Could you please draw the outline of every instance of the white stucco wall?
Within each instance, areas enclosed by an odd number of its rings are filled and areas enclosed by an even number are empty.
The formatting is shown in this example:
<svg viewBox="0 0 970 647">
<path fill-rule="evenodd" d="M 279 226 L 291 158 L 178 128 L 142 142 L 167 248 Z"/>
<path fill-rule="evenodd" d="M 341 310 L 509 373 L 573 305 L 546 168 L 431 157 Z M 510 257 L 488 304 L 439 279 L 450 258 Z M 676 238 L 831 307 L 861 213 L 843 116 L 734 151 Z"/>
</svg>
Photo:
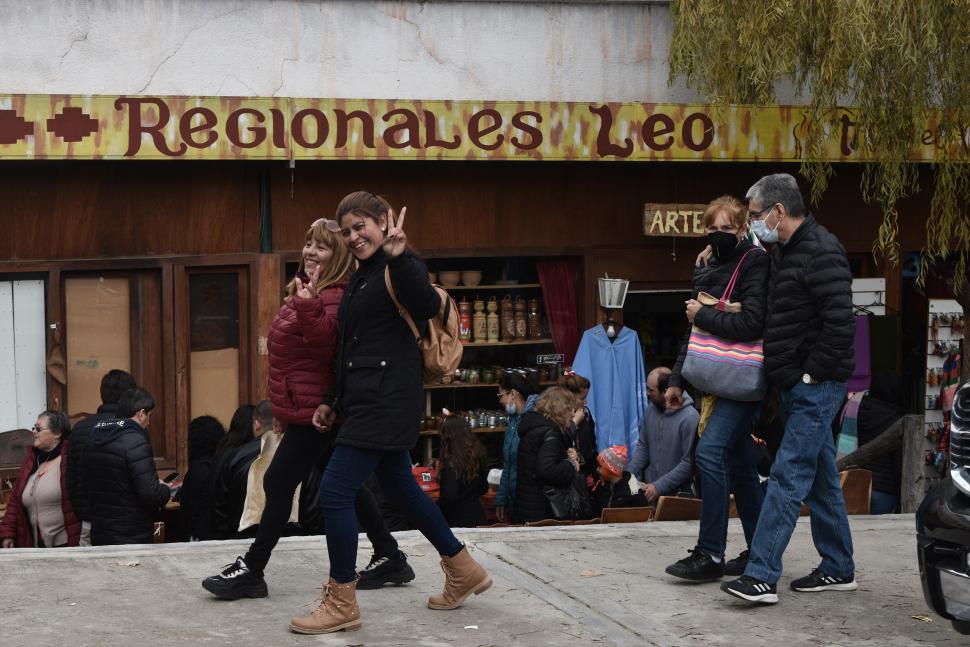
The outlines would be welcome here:
<svg viewBox="0 0 970 647">
<path fill-rule="evenodd" d="M 682 86 L 668 88 L 666 58 L 671 28 L 667 3 L 627 1 L 601 2 L 381 2 L 333 0 L 0 0 L 0 93 L 213 95 L 379 98 L 686 102 L 699 97 Z"/>
</svg>

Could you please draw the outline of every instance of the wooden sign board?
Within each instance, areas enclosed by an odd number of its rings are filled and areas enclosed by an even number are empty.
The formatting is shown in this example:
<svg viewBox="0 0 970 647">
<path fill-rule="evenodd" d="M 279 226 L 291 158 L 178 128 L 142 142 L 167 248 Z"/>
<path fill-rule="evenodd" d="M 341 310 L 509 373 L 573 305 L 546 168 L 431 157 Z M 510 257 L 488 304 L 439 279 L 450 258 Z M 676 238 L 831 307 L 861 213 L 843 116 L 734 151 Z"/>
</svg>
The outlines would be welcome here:
<svg viewBox="0 0 970 647">
<path fill-rule="evenodd" d="M 653 203 L 646 203 L 644 207 L 643 222 L 643 231 L 645 236 L 701 237 L 706 235 L 706 230 L 703 225 L 702 216 L 707 204 Z"/>
</svg>

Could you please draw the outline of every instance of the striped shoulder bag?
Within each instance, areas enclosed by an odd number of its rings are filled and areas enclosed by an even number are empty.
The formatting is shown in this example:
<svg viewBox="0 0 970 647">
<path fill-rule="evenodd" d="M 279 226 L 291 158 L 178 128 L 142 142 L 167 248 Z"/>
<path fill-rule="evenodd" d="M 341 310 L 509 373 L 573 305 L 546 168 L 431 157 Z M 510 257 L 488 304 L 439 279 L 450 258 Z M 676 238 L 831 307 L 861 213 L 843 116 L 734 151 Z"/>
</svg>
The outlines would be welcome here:
<svg viewBox="0 0 970 647">
<path fill-rule="evenodd" d="M 726 339 L 705 331 L 695 324 L 692 328 L 682 372 L 682 376 L 695 387 L 705 393 L 737 401 L 760 401 L 765 395 L 767 384 L 762 339 L 751 342 L 742 342 Z M 741 312 L 741 304 L 729 301 L 746 257 L 757 249 L 750 249 L 740 259 L 720 300 L 704 292 L 700 292 L 697 300 L 704 306 L 716 307 L 720 312 L 737 313 Z"/>
</svg>

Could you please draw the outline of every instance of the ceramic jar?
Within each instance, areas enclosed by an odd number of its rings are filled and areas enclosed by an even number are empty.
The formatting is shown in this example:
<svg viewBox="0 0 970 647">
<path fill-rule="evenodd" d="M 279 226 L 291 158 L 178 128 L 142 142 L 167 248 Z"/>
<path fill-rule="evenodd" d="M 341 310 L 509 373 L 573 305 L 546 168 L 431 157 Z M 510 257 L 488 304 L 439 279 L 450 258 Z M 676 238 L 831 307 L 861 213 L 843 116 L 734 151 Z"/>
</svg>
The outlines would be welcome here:
<svg viewBox="0 0 970 647">
<path fill-rule="evenodd" d="M 515 336 L 515 341 L 523 341 L 527 339 L 528 333 L 527 306 L 527 301 L 520 296 L 516 298 L 514 306 Z"/>
<path fill-rule="evenodd" d="M 476 343 L 482 343 L 487 342 L 487 317 L 485 313 L 485 302 L 482 300 L 476 300 L 473 305 L 474 310 L 473 319 L 473 338 Z"/>
</svg>

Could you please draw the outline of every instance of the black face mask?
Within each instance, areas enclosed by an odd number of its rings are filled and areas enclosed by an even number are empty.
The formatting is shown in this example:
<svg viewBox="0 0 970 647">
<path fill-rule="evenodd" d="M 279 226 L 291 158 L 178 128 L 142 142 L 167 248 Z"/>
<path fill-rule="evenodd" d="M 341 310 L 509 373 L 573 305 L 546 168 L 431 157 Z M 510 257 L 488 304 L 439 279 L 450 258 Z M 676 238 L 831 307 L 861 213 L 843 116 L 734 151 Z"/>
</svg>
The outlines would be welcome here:
<svg viewBox="0 0 970 647">
<path fill-rule="evenodd" d="M 719 260 L 725 260 L 733 253 L 739 242 L 736 234 L 726 232 L 716 231 L 717 232 L 708 233 L 706 237 L 708 244 L 712 247 L 713 255 Z"/>
</svg>

